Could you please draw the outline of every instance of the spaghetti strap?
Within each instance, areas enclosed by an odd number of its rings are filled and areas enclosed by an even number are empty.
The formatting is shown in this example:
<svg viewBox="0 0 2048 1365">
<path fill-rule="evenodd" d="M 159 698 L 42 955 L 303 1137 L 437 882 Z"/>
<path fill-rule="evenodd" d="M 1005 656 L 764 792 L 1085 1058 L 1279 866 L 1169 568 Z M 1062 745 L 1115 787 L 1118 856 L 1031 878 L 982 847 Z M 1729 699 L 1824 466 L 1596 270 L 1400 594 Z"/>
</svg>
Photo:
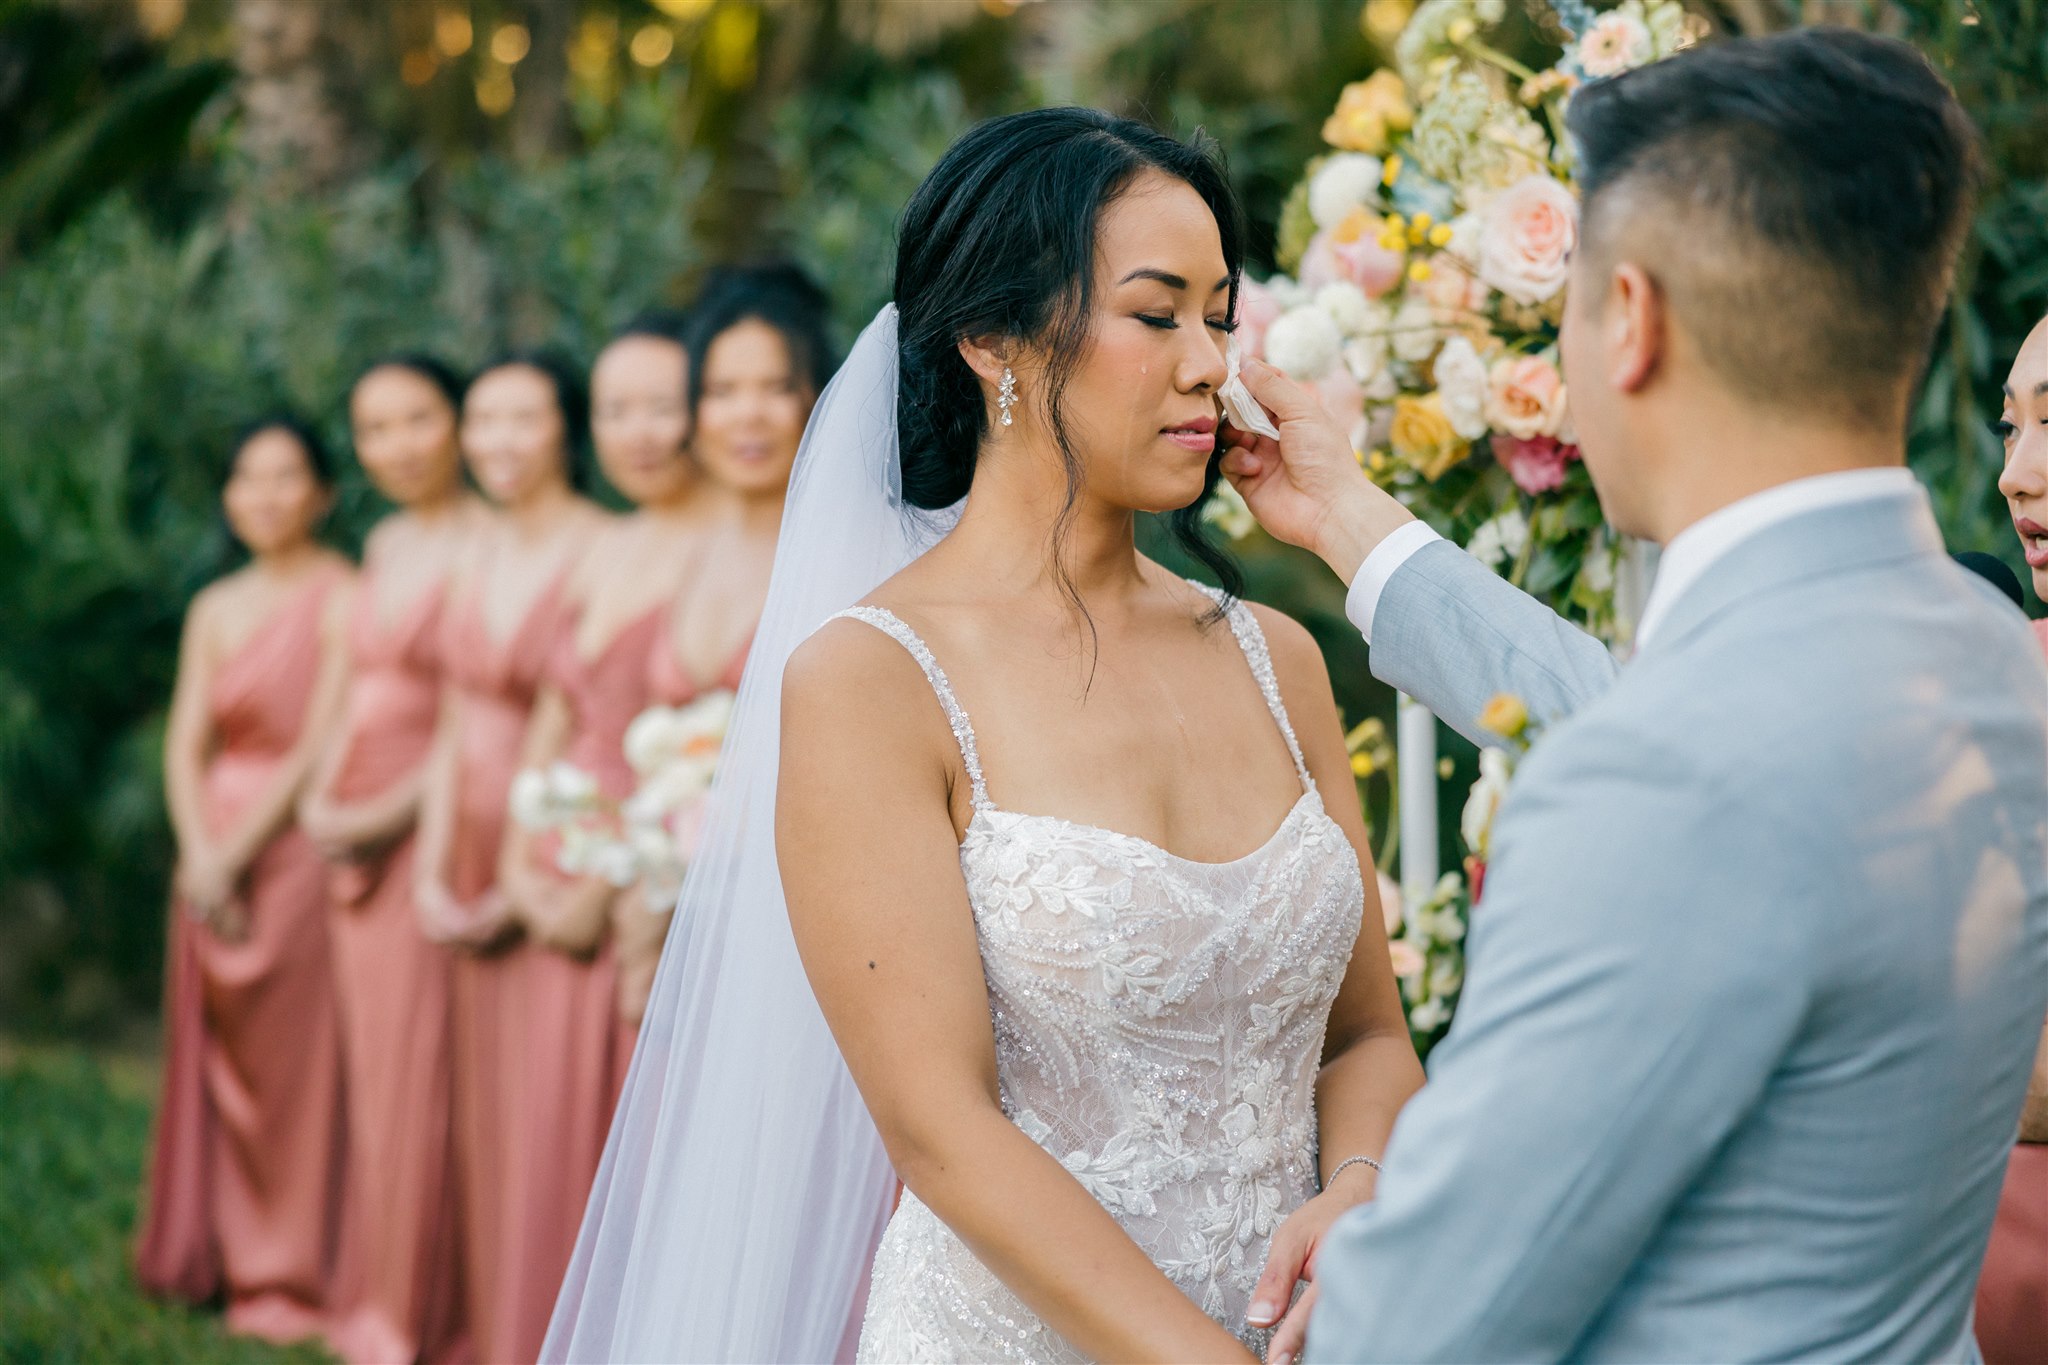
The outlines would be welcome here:
<svg viewBox="0 0 2048 1365">
<path fill-rule="evenodd" d="M 982 772 L 974 733 L 966 712 L 959 703 L 943 670 L 926 644 L 902 619 L 882 607 L 858 606 L 836 614 L 833 620 L 842 617 L 861 621 L 892 637 L 910 653 L 922 669 L 941 704 L 960 749 L 971 787 L 971 805 L 977 813 L 993 810 Z"/>
<path fill-rule="evenodd" d="M 1256 682 L 1283 737 L 1305 792 L 1313 793 L 1316 789 L 1282 699 L 1264 633 L 1255 616 L 1244 602 L 1230 598 L 1218 589 L 1190 580 L 1191 584 L 1223 609 L 1234 636 L 1248 662 Z"/>
</svg>

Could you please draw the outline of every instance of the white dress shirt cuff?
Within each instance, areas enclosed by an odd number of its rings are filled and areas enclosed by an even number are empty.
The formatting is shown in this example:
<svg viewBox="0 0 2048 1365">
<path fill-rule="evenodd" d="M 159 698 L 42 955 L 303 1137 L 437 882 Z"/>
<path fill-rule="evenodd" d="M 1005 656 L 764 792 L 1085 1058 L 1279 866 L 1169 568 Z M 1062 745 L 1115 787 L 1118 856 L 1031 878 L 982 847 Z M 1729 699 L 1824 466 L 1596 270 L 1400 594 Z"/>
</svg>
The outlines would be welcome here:
<svg viewBox="0 0 2048 1365">
<path fill-rule="evenodd" d="M 1346 615 L 1370 643 L 1373 623 L 1380 598 L 1395 573 L 1416 553 L 1429 544 L 1442 539 L 1427 523 L 1417 520 L 1403 525 L 1386 537 L 1364 560 L 1350 585 L 1346 602 Z"/>
</svg>

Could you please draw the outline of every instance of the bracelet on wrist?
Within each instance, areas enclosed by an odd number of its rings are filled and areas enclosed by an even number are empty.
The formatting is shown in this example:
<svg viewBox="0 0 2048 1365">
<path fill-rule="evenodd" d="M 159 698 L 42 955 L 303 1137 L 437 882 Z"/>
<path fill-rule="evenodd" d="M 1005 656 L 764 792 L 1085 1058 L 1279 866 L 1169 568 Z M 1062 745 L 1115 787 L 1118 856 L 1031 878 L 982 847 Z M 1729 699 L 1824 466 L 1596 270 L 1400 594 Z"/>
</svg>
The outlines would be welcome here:
<svg viewBox="0 0 2048 1365">
<path fill-rule="evenodd" d="M 1330 1175 L 1323 1185 L 1324 1190 L 1330 1188 L 1341 1174 L 1350 1166 L 1360 1164 L 1370 1167 L 1377 1175 L 1383 1171 L 1380 1161 L 1369 1156 L 1355 1155 L 1341 1162 L 1332 1170 Z"/>
</svg>

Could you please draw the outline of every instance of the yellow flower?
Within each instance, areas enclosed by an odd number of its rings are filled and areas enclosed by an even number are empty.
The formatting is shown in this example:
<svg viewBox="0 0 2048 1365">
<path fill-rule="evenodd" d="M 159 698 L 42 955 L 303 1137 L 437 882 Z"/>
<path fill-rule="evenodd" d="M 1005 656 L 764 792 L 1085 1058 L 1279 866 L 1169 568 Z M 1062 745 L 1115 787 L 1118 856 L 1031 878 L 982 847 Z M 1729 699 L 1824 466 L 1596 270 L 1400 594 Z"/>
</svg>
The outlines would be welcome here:
<svg viewBox="0 0 2048 1365">
<path fill-rule="evenodd" d="M 1372 754 L 1368 752 L 1362 751 L 1351 756 L 1351 767 L 1355 777 L 1362 779 L 1371 777 L 1376 770 L 1376 766 Z"/>
<path fill-rule="evenodd" d="M 1392 135 L 1409 129 L 1414 118 L 1405 87 L 1397 73 L 1383 68 L 1364 81 L 1347 85 L 1322 130 L 1324 141 L 1336 148 L 1379 155 L 1385 151 Z"/>
<path fill-rule="evenodd" d="M 1526 704 L 1517 695 L 1502 693 L 1493 697 L 1482 710 L 1476 720 L 1479 727 L 1508 740 L 1520 737 L 1526 729 L 1530 718 Z"/>
<path fill-rule="evenodd" d="M 1432 392 L 1420 397 L 1404 395 L 1396 400 L 1390 436 L 1395 455 L 1433 482 L 1469 455 L 1470 445 L 1458 436 L 1443 408 L 1440 394 Z"/>
<path fill-rule="evenodd" d="M 1452 44 L 1461 44 L 1472 38 L 1477 30 L 1476 21 L 1469 17 L 1462 17 L 1453 21 L 1445 33 Z"/>
<path fill-rule="evenodd" d="M 1448 246 L 1454 235 L 1449 225 L 1439 224 L 1430 229 L 1428 236 L 1428 242 L 1432 247 L 1440 249 Z"/>
<path fill-rule="evenodd" d="M 1398 180 L 1403 164 L 1402 158 L 1398 154 L 1388 156 L 1383 163 L 1382 185 L 1387 188 L 1392 188 Z"/>
<path fill-rule="evenodd" d="M 1433 273 L 1432 268 L 1428 262 L 1419 260 L 1410 265 L 1408 273 L 1410 279 L 1417 283 L 1425 283 L 1431 279 Z"/>
</svg>

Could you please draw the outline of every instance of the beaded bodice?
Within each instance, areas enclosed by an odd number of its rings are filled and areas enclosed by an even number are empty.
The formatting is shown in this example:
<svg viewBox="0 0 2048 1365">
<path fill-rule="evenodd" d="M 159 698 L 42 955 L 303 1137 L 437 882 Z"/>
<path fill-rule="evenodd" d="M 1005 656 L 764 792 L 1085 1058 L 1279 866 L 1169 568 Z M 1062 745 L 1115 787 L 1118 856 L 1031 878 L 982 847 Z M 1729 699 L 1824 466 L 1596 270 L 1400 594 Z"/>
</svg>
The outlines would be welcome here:
<svg viewBox="0 0 2048 1365">
<path fill-rule="evenodd" d="M 970 722 L 932 652 L 900 619 L 876 607 L 844 613 L 890 634 L 918 659 L 951 723 L 972 789 L 973 815 L 959 850 L 990 998 L 1002 1102 L 1012 1122 L 1059 1160 L 1198 1306 L 1257 1348 L 1243 1318 L 1274 1227 L 1316 1190 L 1313 1090 L 1327 1019 L 1362 921 L 1363 891 L 1355 850 L 1321 805 L 1278 692 L 1262 631 L 1243 604 L 1228 603 L 1228 619 L 1294 761 L 1304 793 L 1263 846 L 1227 864 L 1186 860 L 1139 838 L 1052 817 L 1003 811 L 989 799 Z M 861 1356 L 872 1360 L 1079 1358 L 990 1274 L 914 1195 L 907 1192 L 878 1252 Z"/>
</svg>

